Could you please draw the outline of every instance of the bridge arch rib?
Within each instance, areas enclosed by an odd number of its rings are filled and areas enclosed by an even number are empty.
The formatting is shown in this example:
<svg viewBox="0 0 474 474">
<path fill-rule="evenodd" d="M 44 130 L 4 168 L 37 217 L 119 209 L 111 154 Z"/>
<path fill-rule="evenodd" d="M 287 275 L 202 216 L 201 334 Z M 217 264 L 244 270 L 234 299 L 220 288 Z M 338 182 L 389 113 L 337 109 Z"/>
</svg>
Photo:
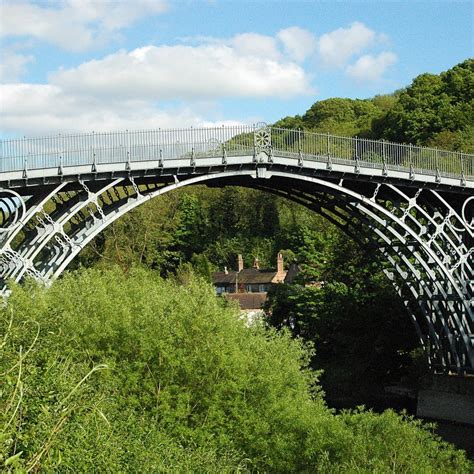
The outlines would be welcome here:
<svg viewBox="0 0 474 474">
<path fill-rule="evenodd" d="M 193 184 L 238 185 L 262 189 L 296 201 L 321 214 L 365 246 L 378 250 L 387 266 L 385 270 L 407 307 L 434 369 L 462 373 L 474 373 L 474 308 L 473 221 L 474 156 L 383 142 L 264 127 L 223 127 L 218 129 L 132 132 L 14 141 L 1 144 L 7 155 L 0 160 L 0 224 L 0 276 L 4 290 L 8 279 L 19 281 L 28 275 L 46 283 L 59 276 L 84 246 L 119 217 L 148 200 L 175 189 Z"/>
<path fill-rule="evenodd" d="M 336 199 L 333 203 L 325 201 L 323 197 L 312 196 L 311 200 L 300 199 L 300 193 L 292 191 L 283 193 L 277 192 L 275 193 L 296 201 L 314 210 L 328 219 L 364 246 L 379 251 L 388 264 L 392 267 L 392 271 L 384 267 L 385 273 L 393 283 L 414 323 L 422 345 L 430 353 L 430 365 L 435 368 L 450 366 L 453 370 L 456 364 L 464 364 L 467 355 L 454 342 L 453 337 L 448 337 L 451 332 L 445 322 L 445 318 L 436 318 L 437 313 L 445 313 L 443 308 L 426 307 L 426 296 L 433 297 L 433 292 L 428 283 L 424 281 L 417 270 L 404 253 L 400 251 L 400 246 L 393 245 L 379 230 L 373 228 L 373 223 L 356 208 L 349 203 L 342 203 Z M 412 305 L 418 301 L 422 311 L 420 315 L 416 308 Z M 420 299 L 421 290 L 425 291 L 425 298 Z M 267 192 L 276 192 L 272 188 L 266 188 Z M 342 213 L 335 210 L 336 206 L 344 211 Z M 335 219 L 328 215 L 327 210 L 337 218 Z M 350 222 L 356 216 L 356 223 Z M 407 290 L 412 294 L 407 296 Z M 429 313 L 433 317 L 428 317 Z M 364 239 L 359 238 L 363 235 Z"/>
<path fill-rule="evenodd" d="M 473 232 L 452 208 L 442 222 L 437 219 L 439 211 L 429 213 L 426 207 L 417 204 L 423 192 L 402 190 L 393 185 L 364 184 L 365 194 L 348 183 L 295 174 L 291 171 L 275 170 L 267 173 L 266 179 L 258 179 L 255 170 L 243 169 L 191 176 L 180 180 L 173 178 L 158 182 L 121 178 L 106 181 L 100 184 L 80 182 L 76 189 L 65 191 L 62 184 L 41 199 L 36 199 L 38 209 L 29 209 L 24 223 L 38 221 L 24 232 L 24 237 L 16 252 L 21 265 L 10 265 L 5 276 L 19 281 L 27 274 L 46 281 L 59 277 L 79 251 L 115 220 L 146 201 L 170 191 L 193 184 L 240 185 L 270 191 L 300 203 L 324 216 L 350 235 L 378 250 L 392 269 L 386 271 L 401 294 L 414 322 L 423 345 L 429 353 L 431 364 L 434 368 L 468 373 L 474 366 L 474 354 L 472 348 L 472 282 L 465 282 L 472 274 L 468 259 L 471 253 L 457 233 L 436 231 L 441 226 L 463 227 L 467 233 Z M 446 204 L 438 193 L 426 190 L 427 199 Z M 48 214 L 44 209 L 47 197 L 55 201 L 55 208 Z M 13 243 L 19 232 L 17 228 L 8 239 L 9 245 Z M 427 231 L 430 226 L 434 229 L 432 235 Z"/>
</svg>

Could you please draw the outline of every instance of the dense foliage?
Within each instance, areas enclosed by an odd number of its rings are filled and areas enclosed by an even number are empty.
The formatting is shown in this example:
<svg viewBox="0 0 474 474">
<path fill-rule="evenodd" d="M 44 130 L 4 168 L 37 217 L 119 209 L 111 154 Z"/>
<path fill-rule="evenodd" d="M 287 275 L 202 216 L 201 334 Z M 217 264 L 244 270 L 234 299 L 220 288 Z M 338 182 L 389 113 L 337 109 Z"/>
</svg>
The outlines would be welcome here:
<svg viewBox="0 0 474 474">
<path fill-rule="evenodd" d="M 451 150 L 474 152 L 474 59 L 469 59 L 438 75 L 425 73 L 415 78 L 411 85 L 390 95 L 378 96 L 365 100 L 341 98 L 333 98 L 317 102 L 302 116 L 287 117 L 277 122 L 276 126 L 287 128 L 303 128 L 320 132 L 380 139 L 431 146 Z"/>
<path fill-rule="evenodd" d="M 317 266 L 309 266 L 312 273 L 303 272 L 299 279 L 301 284 L 279 285 L 272 288 L 265 306 L 267 324 L 279 328 L 288 328 L 294 336 L 315 343 L 318 352 L 312 362 L 314 368 L 323 370 L 321 381 L 330 403 L 341 405 L 364 403 L 379 407 L 384 405 L 384 386 L 399 382 L 415 384 L 426 369 L 423 356 L 417 349 L 418 343 L 413 326 L 393 288 L 381 270 L 381 264 L 373 256 L 362 251 L 351 241 L 338 233 Z M 316 280 L 318 284 L 312 284 L 310 280 Z"/>
<path fill-rule="evenodd" d="M 442 148 L 474 152 L 474 59 L 470 59 L 439 75 L 429 74 L 423 74 L 417 77 L 410 86 L 401 92 L 396 103 L 377 127 L 384 137 L 397 141 L 425 144 Z"/>
<path fill-rule="evenodd" d="M 164 195 L 142 206 L 115 222 L 82 253 L 76 263 L 89 267 L 93 262 L 106 267 L 111 263 L 127 268 L 132 264 L 140 264 L 156 270 L 162 275 L 174 274 L 181 264 L 191 261 L 194 255 L 200 255 L 208 260 L 212 268 L 235 267 L 237 254 L 243 254 L 246 266 L 252 265 L 254 257 L 258 256 L 263 266 L 271 266 L 278 249 L 274 238 L 284 227 L 281 223 L 276 199 L 272 196 L 257 191 L 238 188 L 210 189 L 201 186 Z"/>
<path fill-rule="evenodd" d="M 468 472 L 470 467 L 463 454 L 439 440 L 417 422 L 406 419 L 390 411 L 381 415 L 360 411 L 335 415 L 325 406 L 313 372 L 307 369 L 310 353 L 302 344 L 287 334 L 259 326 L 249 327 L 239 318 L 237 308 L 224 306 L 211 287 L 189 275 L 183 275 L 181 279 L 164 281 L 153 271 L 133 268 L 127 275 L 117 268 L 109 270 L 89 270 L 70 274 L 47 290 L 31 284 L 14 288 L 7 307 L 0 308 L 2 332 L 0 371 L 3 382 L 0 393 L 0 463 L 5 470 L 92 472 L 232 472 L 236 471 L 307 472 Z"/>
</svg>

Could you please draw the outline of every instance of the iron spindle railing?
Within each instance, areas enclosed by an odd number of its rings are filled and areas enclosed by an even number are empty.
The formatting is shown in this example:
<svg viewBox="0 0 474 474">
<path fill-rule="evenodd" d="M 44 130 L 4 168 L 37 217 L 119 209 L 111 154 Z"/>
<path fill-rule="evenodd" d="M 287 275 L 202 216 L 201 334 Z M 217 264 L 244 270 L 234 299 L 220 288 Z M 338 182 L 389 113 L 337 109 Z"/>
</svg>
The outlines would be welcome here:
<svg viewBox="0 0 474 474">
<path fill-rule="evenodd" d="M 224 151 L 227 156 L 250 155 L 255 152 L 255 136 L 263 127 L 236 125 L 221 127 L 109 132 L 4 140 L 0 142 L 0 172 L 5 172 L 85 165 L 115 163 L 134 161 L 163 161 L 187 158 L 198 158 L 221 155 Z M 272 155 L 311 161 L 329 161 L 335 164 L 347 164 L 385 170 L 409 170 L 415 174 L 466 179 L 474 179 L 474 155 L 463 153 L 354 137 L 344 137 L 298 130 L 268 127 Z"/>
</svg>

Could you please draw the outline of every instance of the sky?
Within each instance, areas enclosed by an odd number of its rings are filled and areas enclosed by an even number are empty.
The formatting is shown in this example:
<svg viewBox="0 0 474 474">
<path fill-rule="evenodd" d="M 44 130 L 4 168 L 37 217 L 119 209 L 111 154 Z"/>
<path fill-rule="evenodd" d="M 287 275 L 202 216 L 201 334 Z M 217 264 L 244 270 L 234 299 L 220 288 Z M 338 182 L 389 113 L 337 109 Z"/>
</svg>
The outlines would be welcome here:
<svg viewBox="0 0 474 474">
<path fill-rule="evenodd" d="M 208 126 L 239 123 L 273 122 L 288 115 L 303 114 L 315 101 L 333 97 L 367 98 L 404 88 L 421 72 L 439 73 L 474 55 L 474 0 L 391 1 L 336 1 L 143 0 L 0 0 L 0 137 L 4 139 L 23 136 L 51 135 L 59 133 Z"/>
</svg>

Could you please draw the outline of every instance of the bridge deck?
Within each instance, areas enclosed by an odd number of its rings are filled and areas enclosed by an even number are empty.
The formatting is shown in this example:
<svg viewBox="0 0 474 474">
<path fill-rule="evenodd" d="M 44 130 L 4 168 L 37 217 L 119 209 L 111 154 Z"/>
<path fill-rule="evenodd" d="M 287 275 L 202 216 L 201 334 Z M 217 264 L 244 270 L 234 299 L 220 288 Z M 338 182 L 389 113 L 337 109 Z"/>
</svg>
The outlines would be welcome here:
<svg viewBox="0 0 474 474">
<path fill-rule="evenodd" d="M 277 165 L 305 167 L 320 172 L 326 171 L 394 180 L 404 180 L 471 190 L 474 186 L 474 155 L 388 142 L 269 127 L 243 126 L 195 129 L 157 130 L 69 135 L 1 141 L 0 182 L 7 183 L 9 187 L 24 186 L 25 180 L 32 181 L 40 179 L 76 179 L 80 176 L 94 174 L 99 178 L 103 174 L 164 169 L 205 168 L 221 165 L 250 165 L 263 162 Z"/>
</svg>

